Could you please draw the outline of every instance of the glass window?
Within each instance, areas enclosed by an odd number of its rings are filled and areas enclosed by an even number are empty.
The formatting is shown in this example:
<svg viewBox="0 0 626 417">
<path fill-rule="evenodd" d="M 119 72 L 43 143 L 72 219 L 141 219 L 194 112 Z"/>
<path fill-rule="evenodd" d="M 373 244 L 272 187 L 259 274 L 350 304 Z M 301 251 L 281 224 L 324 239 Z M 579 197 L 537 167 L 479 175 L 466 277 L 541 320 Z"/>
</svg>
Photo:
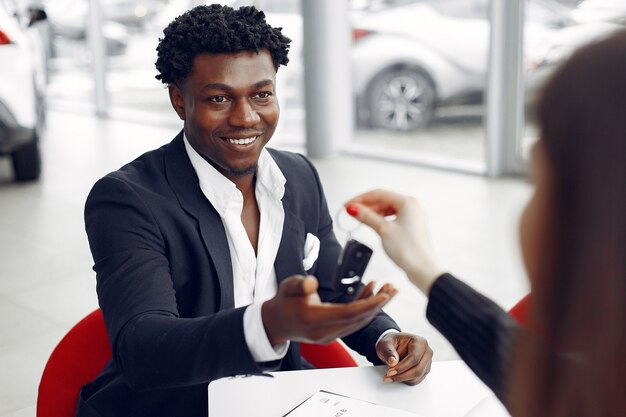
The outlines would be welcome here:
<svg viewBox="0 0 626 417">
<path fill-rule="evenodd" d="M 53 106 L 61 105 L 79 109 L 92 106 L 94 98 L 93 55 L 88 43 L 89 17 L 89 0 L 50 0 L 45 3 L 45 9 L 51 26 L 52 38 L 52 51 L 50 63 L 51 77 L 48 89 L 49 102 Z M 118 68 L 126 65 L 129 49 L 129 38 L 142 11 L 138 2 L 132 10 L 134 20 L 120 11 L 124 2 L 113 0 L 101 0 L 101 7 L 103 14 L 102 28 L 107 68 Z M 129 6 L 129 1 L 123 6 Z"/>
<path fill-rule="evenodd" d="M 165 27 L 176 17 L 193 7 L 202 4 L 222 3 L 236 7 L 253 4 L 265 11 L 270 24 L 283 28 L 283 32 L 293 40 L 290 55 L 292 59 L 287 67 L 281 67 L 277 75 L 277 92 L 281 107 L 281 118 L 272 145 L 304 147 L 304 123 L 302 75 L 302 36 L 300 6 L 299 0 L 234 0 L 228 1 L 170 0 L 100 0 L 103 17 L 103 33 L 107 49 L 107 69 L 106 83 L 111 116 L 180 127 L 181 123 L 171 106 L 165 86 L 155 78 L 156 47 Z M 89 0 L 52 0 L 50 6 L 51 18 L 55 26 L 55 35 L 56 52 L 53 77 L 49 92 L 53 104 L 72 105 L 79 108 L 86 103 L 92 104 L 94 87 L 90 53 L 86 40 L 86 26 Z"/>
<path fill-rule="evenodd" d="M 626 2 L 619 2 L 619 6 L 611 1 L 581 0 L 528 0 L 527 7 L 524 44 L 526 69 L 525 74 L 526 93 L 525 102 L 525 124 L 524 133 L 518 145 L 518 153 L 523 160 L 528 160 L 528 149 L 538 137 L 535 114 L 538 98 L 542 88 L 556 68 L 568 58 L 577 48 L 618 30 L 623 30 L 624 26 L 617 23 L 622 19 L 626 23 Z M 605 13 L 605 7 L 613 6 L 611 13 Z"/>
<path fill-rule="evenodd" d="M 352 59 L 352 71 L 357 120 L 357 131 L 350 150 L 397 159 L 421 161 L 437 165 L 462 166 L 480 171 L 485 169 L 484 95 L 489 49 L 490 22 L 487 17 L 490 4 L 488 0 L 432 0 L 404 2 L 370 10 L 366 8 L 350 16 L 353 34 Z"/>
<path fill-rule="evenodd" d="M 490 5 L 488 0 L 477 1 L 457 0 L 446 0 L 442 1 L 430 0 L 427 3 L 443 14 L 452 17 L 466 19 L 464 18 L 482 19 L 487 20 L 489 15 L 489 7 Z"/>
<path fill-rule="evenodd" d="M 350 152 L 485 171 L 485 153 L 484 104 L 490 31 L 489 12 L 491 5 L 490 0 L 349 0 L 349 22 L 353 40 L 350 53 L 356 129 Z M 166 89 L 155 77 L 156 46 L 164 28 L 174 18 L 195 5 L 204 4 L 204 0 L 100 0 L 103 19 L 102 28 L 106 51 L 107 91 L 112 115 L 170 125 L 179 127 L 180 121 L 172 110 Z M 528 146 L 537 136 L 533 113 L 541 86 L 556 67 L 578 47 L 623 26 L 616 23 L 626 19 L 625 7 L 602 0 L 527 0 L 524 44 L 526 124 L 517 148 L 522 160 Z M 53 35 L 50 64 L 51 73 L 48 95 L 50 105 L 70 104 L 79 109 L 94 108 L 93 56 L 87 42 L 89 0 L 49 0 L 44 2 Z M 302 19 L 299 0 L 230 0 L 222 2 L 237 7 L 244 4 L 253 4 L 265 11 L 270 24 L 284 28 L 283 32 L 293 40 L 290 64 L 277 72 L 278 92 L 282 114 L 272 145 L 303 148 L 305 142 L 302 38 Z"/>
</svg>

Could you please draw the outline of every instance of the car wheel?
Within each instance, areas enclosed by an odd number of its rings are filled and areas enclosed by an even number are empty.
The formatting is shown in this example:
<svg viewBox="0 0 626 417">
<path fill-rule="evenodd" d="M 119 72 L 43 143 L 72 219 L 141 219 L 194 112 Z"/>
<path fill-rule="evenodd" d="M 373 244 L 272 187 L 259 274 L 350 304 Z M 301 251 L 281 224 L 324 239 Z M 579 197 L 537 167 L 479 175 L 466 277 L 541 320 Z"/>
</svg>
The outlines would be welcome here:
<svg viewBox="0 0 626 417">
<path fill-rule="evenodd" d="M 403 68 L 389 70 L 376 77 L 369 86 L 366 105 L 369 115 L 370 127 L 390 130 L 407 131 L 415 130 L 427 126 L 433 115 L 436 99 L 436 94 L 434 85 L 430 78 L 422 71 L 416 68 Z"/>
<path fill-rule="evenodd" d="M 35 180 L 39 178 L 41 171 L 41 158 L 38 139 L 36 134 L 35 134 L 32 141 L 27 144 L 20 147 L 11 153 L 15 178 L 18 181 L 26 181 Z"/>
</svg>

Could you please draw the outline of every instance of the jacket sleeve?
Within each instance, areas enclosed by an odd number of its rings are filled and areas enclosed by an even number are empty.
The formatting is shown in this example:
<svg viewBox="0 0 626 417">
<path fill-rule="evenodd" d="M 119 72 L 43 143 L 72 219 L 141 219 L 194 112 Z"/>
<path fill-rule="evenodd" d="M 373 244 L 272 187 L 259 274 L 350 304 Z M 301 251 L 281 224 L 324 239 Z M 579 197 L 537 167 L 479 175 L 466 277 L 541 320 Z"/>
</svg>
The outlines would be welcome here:
<svg viewBox="0 0 626 417">
<path fill-rule="evenodd" d="M 332 302 L 349 302 L 353 297 L 333 290 L 331 281 L 334 270 L 342 248 L 335 236 L 333 228 L 333 222 L 329 212 L 322 186 L 317 172 L 309 160 L 303 157 L 314 175 L 319 195 L 319 217 L 317 235 L 320 241 L 320 251 L 316 267 L 314 272 L 319 281 L 319 292 L 321 300 Z M 399 326 L 385 312 L 380 311 L 369 324 L 356 332 L 342 339 L 349 347 L 365 357 L 374 364 L 382 364 L 376 353 L 375 344 L 382 333 L 390 329 L 400 330 Z"/>
<path fill-rule="evenodd" d="M 460 356 L 480 379 L 493 391 L 500 400 L 504 400 L 506 379 L 508 374 L 510 354 L 516 338 L 520 330 L 514 319 L 505 311 L 492 301 L 449 274 L 443 274 L 434 284 L 430 292 L 427 310 L 427 318 L 450 342 Z"/>
<path fill-rule="evenodd" d="M 243 329 L 243 315 L 245 308 L 232 309 L 204 317 L 192 318 L 181 318 L 178 312 L 175 292 L 170 274 L 167 245 L 152 211 L 135 188 L 122 178 L 109 175 L 95 184 L 87 200 L 85 210 L 85 223 L 97 279 L 97 293 L 111 342 L 115 364 L 130 386 L 138 390 L 145 390 L 187 386 L 203 383 L 225 376 L 237 374 L 255 374 L 261 372 L 247 349 Z"/>
</svg>

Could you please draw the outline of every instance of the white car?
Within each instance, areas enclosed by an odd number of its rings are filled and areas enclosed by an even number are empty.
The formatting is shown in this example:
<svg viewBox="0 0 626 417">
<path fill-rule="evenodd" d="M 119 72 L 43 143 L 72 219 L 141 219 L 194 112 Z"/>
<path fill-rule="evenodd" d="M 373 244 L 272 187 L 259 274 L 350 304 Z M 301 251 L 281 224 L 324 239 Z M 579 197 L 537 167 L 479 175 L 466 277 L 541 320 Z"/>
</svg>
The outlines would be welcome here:
<svg viewBox="0 0 626 417">
<path fill-rule="evenodd" d="M 355 42 L 352 51 L 352 70 L 354 91 L 357 99 L 357 115 L 359 123 L 372 128 L 406 131 L 424 127 L 429 123 L 437 107 L 451 103 L 481 103 L 486 83 L 487 64 L 489 49 L 489 0 L 398 0 L 386 2 L 389 6 L 378 11 L 358 13 L 352 22 Z M 525 28 L 525 59 L 529 73 L 530 94 L 550 72 L 554 65 L 582 44 L 619 29 L 619 25 L 603 22 L 577 23 L 569 15 L 569 10 L 552 0 L 529 0 Z"/>
<path fill-rule="evenodd" d="M 16 180 L 33 180 L 39 177 L 41 169 L 41 161 L 39 145 L 39 138 L 44 116 L 44 98 L 46 83 L 46 68 L 45 49 L 40 34 L 35 25 L 30 23 L 23 11 L 14 0 L 0 0 L 0 155 L 9 155 L 12 159 Z"/>
</svg>

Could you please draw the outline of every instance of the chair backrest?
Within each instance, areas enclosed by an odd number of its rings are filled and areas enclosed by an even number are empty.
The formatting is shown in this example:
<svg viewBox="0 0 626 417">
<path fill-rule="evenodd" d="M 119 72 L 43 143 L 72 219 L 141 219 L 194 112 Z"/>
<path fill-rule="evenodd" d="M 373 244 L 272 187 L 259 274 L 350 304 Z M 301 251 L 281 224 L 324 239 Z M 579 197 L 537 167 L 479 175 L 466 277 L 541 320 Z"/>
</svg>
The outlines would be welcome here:
<svg viewBox="0 0 626 417">
<path fill-rule="evenodd" d="M 300 344 L 301 356 L 316 368 L 320 369 L 327 368 L 356 367 L 358 365 L 348 351 L 336 340 L 326 345 L 303 343 Z"/>
<path fill-rule="evenodd" d="M 108 336 L 105 328 L 101 310 L 97 309 L 78 322 L 63 338 L 54 349 L 45 366 L 40 383 L 37 401 L 37 417 L 66 417 L 75 416 L 79 392 L 81 387 L 94 379 L 102 370 L 112 355 Z"/>
<path fill-rule="evenodd" d="M 509 313 L 520 325 L 528 327 L 530 323 L 530 305 L 531 301 L 530 299 L 531 295 L 529 293 L 517 302 L 509 311 Z"/>
<path fill-rule="evenodd" d="M 40 383 L 37 401 L 37 417 L 71 417 L 75 416 L 80 388 L 94 379 L 102 370 L 111 357 L 112 353 L 101 310 L 97 309 L 78 322 L 63 338 L 52 352 L 44 369 Z M 346 367 L 357 366 L 357 364 L 345 348 L 337 340 L 325 345 L 301 343 L 301 354 L 310 363 L 317 368 Z"/>
</svg>

